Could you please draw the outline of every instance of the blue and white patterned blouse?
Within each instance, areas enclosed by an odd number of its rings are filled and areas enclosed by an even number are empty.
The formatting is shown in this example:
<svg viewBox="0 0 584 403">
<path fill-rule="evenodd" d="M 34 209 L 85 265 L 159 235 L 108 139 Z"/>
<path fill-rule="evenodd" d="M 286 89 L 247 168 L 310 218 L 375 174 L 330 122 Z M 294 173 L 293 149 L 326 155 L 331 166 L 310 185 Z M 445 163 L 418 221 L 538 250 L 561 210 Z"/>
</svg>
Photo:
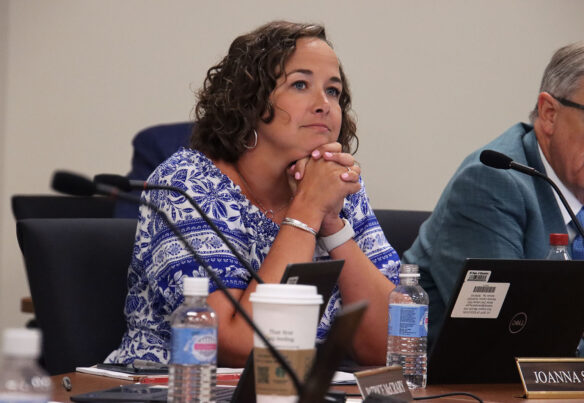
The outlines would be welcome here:
<svg viewBox="0 0 584 403">
<path fill-rule="evenodd" d="M 107 357 L 106 362 L 132 362 L 135 358 L 166 363 L 170 360 L 169 344 L 171 332 L 169 320 L 171 314 L 182 302 L 182 277 L 187 276 L 205 276 L 205 271 L 194 259 L 160 217 L 142 205 L 128 278 L 129 290 L 125 307 L 128 328 L 119 347 Z M 149 182 L 181 188 L 189 193 L 255 270 L 259 270 L 279 230 L 279 226 L 268 218 L 242 194 L 241 190 L 207 158 L 197 150 L 181 149 L 158 167 L 149 178 Z M 143 197 L 163 210 L 182 232 L 194 248 L 208 263 L 228 288 L 246 289 L 251 277 L 233 255 L 183 196 L 175 192 L 152 190 L 144 193 Z M 399 257 L 387 241 L 373 213 L 363 186 L 360 191 L 345 199 L 341 216 L 348 219 L 355 231 L 355 241 L 378 269 L 394 283 L 398 284 Z M 318 327 L 317 342 L 325 339 L 335 314 L 342 304 L 338 287 L 333 292 Z M 328 259 L 328 254 L 317 246 L 314 259 Z M 209 293 L 216 291 L 216 284 L 211 280 Z"/>
</svg>

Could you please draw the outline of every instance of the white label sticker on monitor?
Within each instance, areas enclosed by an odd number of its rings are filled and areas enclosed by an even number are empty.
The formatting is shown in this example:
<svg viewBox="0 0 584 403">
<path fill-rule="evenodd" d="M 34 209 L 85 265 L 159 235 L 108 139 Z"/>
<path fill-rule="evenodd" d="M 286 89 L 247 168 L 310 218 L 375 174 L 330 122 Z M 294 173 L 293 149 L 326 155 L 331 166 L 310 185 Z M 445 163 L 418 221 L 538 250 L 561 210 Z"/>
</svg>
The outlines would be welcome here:
<svg viewBox="0 0 584 403">
<path fill-rule="evenodd" d="M 497 318 L 508 291 L 510 283 L 495 283 L 471 281 L 465 281 L 462 286 L 457 298 L 455 305 L 452 311 L 451 317 L 456 318 Z"/>
<path fill-rule="evenodd" d="M 290 276 L 287 280 L 287 284 L 297 284 L 299 280 L 299 276 Z"/>
<path fill-rule="evenodd" d="M 471 270 L 469 270 L 466 275 L 465 281 L 471 281 L 488 282 L 491 274 L 491 271 Z"/>
</svg>

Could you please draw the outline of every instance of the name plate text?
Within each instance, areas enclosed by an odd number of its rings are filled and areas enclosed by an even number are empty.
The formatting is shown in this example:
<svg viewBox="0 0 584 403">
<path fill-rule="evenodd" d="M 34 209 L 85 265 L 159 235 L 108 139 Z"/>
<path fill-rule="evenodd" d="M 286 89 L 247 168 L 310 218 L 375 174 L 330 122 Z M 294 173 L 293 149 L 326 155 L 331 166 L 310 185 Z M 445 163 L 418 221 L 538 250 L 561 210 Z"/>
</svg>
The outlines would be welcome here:
<svg viewBox="0 0 584 403">
<path fill-rule="evenodd" d="M 515 358 L 525 392 L 526 398 L 580 398 L 584 397 L 584 358 Z"/>
<path fill-rule="evenodd" d="M 394 366 L 386 367 L 356 372 L 354 373 L 361 395 L 365 398 L 369 395 L 391 396 L 406 401 L 412 401 L 412 396 L 402 373 L 402 366 Z"/>
</svg>

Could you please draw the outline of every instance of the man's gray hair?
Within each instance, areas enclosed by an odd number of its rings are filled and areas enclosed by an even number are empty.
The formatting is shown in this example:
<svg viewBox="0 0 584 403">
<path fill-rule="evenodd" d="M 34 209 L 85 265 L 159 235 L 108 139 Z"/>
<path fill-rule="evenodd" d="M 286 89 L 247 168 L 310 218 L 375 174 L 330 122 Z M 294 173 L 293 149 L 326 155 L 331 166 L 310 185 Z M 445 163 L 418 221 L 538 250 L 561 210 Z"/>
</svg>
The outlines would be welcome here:
<svg viewBox="0 0 584 403">
<path fill-rule="evenodd" d="M 556 51 L 546 68 L 543 76 L 540 88 L 540 92 L 547 92 L 556 97 L 561 98 L 568 98 L 573 92 L 577 90 L 580 79 L 584 76 L 584 41 L 580 41 L 563 47 Z M 533 123 L 538 116 L 537 103 L 530 114 L 530 121 Z"/>
</svg>

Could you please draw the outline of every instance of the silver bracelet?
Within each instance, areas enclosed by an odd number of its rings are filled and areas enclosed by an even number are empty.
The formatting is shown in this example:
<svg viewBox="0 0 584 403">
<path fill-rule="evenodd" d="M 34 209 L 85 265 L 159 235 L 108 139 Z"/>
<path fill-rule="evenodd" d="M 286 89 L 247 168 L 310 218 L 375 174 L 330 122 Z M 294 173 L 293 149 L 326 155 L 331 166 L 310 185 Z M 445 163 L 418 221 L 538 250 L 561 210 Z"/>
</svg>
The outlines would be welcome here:
<svg viewBox="0 0 584 403">
<path fill-rule="evenodd" d="M 331 235 L 324 237 L 320 237 L 318 240 L 319 245 L 328 252 L 343 244 L 354 237 L 355 233 L 351 225 L 347 219 L 343 218 L 344 225 L 342 229 Z"/>
<path fill-rule="evenodd" d="M 316 237 L 317 235 L 317 231 L 306 224 L 300 221 L 293 218 L 287 217 L 285 217 L 282 221 L 281 225 L 289 225 L 305 231 L 310 233 Z"/>
</svg>

